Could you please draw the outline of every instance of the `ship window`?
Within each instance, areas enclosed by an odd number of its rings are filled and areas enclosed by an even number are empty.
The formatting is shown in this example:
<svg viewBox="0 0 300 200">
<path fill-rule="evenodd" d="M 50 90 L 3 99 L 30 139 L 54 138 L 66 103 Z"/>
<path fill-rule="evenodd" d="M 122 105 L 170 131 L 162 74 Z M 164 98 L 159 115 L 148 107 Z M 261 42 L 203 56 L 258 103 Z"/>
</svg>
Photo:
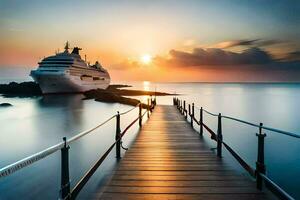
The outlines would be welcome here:
<svg viewBox="0 0 300 200">
<path fill-rule="evenodd" d="M 100 80 L 100 78 L 98 77 L 93 77 L 93 80 Z"/>
<path fill-rule="evenodd" d="M 81 75 L 80 79 L 83 80 L 91 79 L 92 77 L 88 75 Z"/>
<path fill-rule="evenodd" d="M 40 70 L 43 72 L 58 72 L 58 70 Z"/>
</svg>

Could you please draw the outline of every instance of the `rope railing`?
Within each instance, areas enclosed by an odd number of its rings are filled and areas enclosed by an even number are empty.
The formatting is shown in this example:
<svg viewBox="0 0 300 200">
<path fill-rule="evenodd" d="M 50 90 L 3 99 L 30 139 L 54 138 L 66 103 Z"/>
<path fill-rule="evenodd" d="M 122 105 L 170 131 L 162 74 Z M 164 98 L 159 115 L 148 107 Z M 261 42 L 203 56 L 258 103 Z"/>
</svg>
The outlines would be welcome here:
<svg viewBox="0 0 300 200">
<path fill-rule="evenodd" d="M 67 144 L 70 144 L 75 141 L 88 134 L 99 128 L 107 123 L 116 117 L 116 115 L 113 115 L 113 116 L 109 118 L 103 122 L 98 125 L 94 127 L 89 129 L 89 130 L 84 131 L 67 140 Z"/>
<path fill-rule="evenodd" d="M 274 132 L 280 133 L 286 135 L 296 138 L 300 138 L 300 135 L 298 134 L 297 134 L 290 132 L 285 131 L 277 129 L 264 126 L 262 126 L 262 129 L 267 130 Z"/>
<path fill-rule="evenodd" d="M 115 146 L 120 142 L 121 142 L 122 138 L 130 128 L 133 125 L 140 119 L 140 116 L 135 119 L 124 129 L 120 135 L 120 136 L 106 151 L 100 158 L 85 174 L 79 181 L 75 186 L 70 193 L 70 194 L 68 197 L 71 199 L 76 199 L 76 198 L 81 190 L 92 176 L 100 165 L 102 164 L 105 159 L 109 154 L 114 147 Z M 142 115 L 142 118 L 147 112 L 149 111 L 145 111 Z M 121 115 L 120 113 L 119 115 Z"/>
<path fill-rule="evenodd" d="M 64 142 L 61 142 L 46 149 L 27 157 L 16 162 L 6 166 L 0 169 L 0 178 L 7 176 L 21 169 L 38 161 L 54 153 L 64 147 Z M 100 127 L 107 123 L 114 118 L 115 118 L 116 114 L 108 119 L 96 126 L 80 133 L 78 134 L 66 141 L 67 145 L 90 133 Z"/>
<path fill-rule="evenodd" d="M 149 118 L 149 113 L 153 110 L 156 104 L 156 98 L 153 100 L 148 100 L 148 105 L 146 105 L 146 110 L 142 115 L 142 104 L 140 103 L 134 107 L 126 111 L 112 116 L 103 122 L 89 129 L 79 133 L 67 140 L 64 136 L 63 142 L 54 145 L 41 151 L 20 160 L 4 167 L 0 169 L 0 179 L 10 175 L 21 169 L 30 165 L 60 150 L 62 154 L 61 159 L 62 165 L 61 182 L 60 199 L 75 199 L 78 194 L 83 187 L 96 170 L 101 164 L 112 150 L 115 145 L 116 149 L 117 158 L 120 158 L 121 140 L 127 131 L 138 121 L 141 128 L 142 124 L 142 119 L 147 112 Z M 106 124 L 115 118 L 117 119 L 117 126 L 115 142 L 111 145 L 108 149 L 92 167 L 81 179 L 76 185 L 72 191 L 70 190 L 69 171 L 69 156 L 68 152 L 70 144 L 79 139 L 83 137 Z M 121 132 L 120 123 L 120 116 L 125 115 L 137 108 L 139 106 L 139 116 L 136 118 Z"/>
<path fill-rule="evenodd" d="M 242 159 L 228 144 L 223 141 L 222 142 L 222 143 L 224 146 L 233 156 L 241 165 L 252 177 L 255 177 L 255 170 Z"/>
<path fill-rule="evenodd" d="M 211 138 L 217 142 L 217 156 L 222 158 L 222 146 L 224 146 L 228 151 L 250 175 L 256 179 L 256 184 L 258 189 L 262 191 L 263 181 L 266 187 L 281 199 L 292 200 L 294 199 L 292 197 L 275 183 L 266 175 L 266 168 L 264 158 L 264 139 L 267 135 L 261 131 L 267 130 L 279 133 L 290 136 L 296 138 L 300 138 L 300 135 L 297 134 L 268 127 L 265 126 L 261 123 L 258 125 L 254 123 L 231 117 L 213 113 L 206 110 L 201 107 L 200 109 L 200 117 L 199 122 L 195 117 L 195 110 L 194 112 L 195 106 L 193 102 L 191 107 L 188 103 L 188 112 L 186 109 L 186 101 L 179 100 L 178 98 L 174 98 L 173 103 L 178 109 L 180 113 L 184 115 L 187 120 L 189 115 L 192 128 L 194 120 L 200 127 L 200 136 L 203 136 L 203 128 L 205 128 L 211 136 Z M 226 143 L 223 141 L 222 128 L 222 118 L 231 120 L 235 121 L 255 127 L 259 128 L 259 133 L 255 135 L 258 137 L 258 144 L 257 155 L 256 168 L 254 169 Z M 218 118 L 218 123 L 217 134 L 203 122 L 203 112 Z"/>
<path fill-rule="evenodd" d="M 38 161 L 50 155 L 59 150 L 63 147 L 64 143 L 62 141 L 61 143 L 54 145 L 46 149 L 27 157 L 16 162 L 6 166 L 0 169 L 0 178 L 2 178 L 11 174 L 21 169 Z"/>
<path fill-rule="evenodd" d="M 260 128 L 260 127 L 265 130 L 269 130 L 270 131 L 275 132 L 289 136 L 296 138 L 300 138 L 300 134 L 293 133 L 291 132 L 278 129 L 270 127 L 264 126 L 260 126 L 259 124 L 255 124 L 255 123 L 236 118 L 230 116 L 222 115 L 221 116 L 221 117 L 227 119 L 238 122 L 249 125 L 255 127 Z M 203 111 L 208 114 L 212 116 L 218 117 L 218 114 L 213 113 L 202 108 Z M 199 110 L 201 110 L 202 109 L 196 106 L 194 107 L 198 109 Z"/>
<path fill-rule="evenodd" d="M 216 116 L 217 118 L 218 114 L 215 114 L 204 109 L 203 110 L 204 112 L 212 116 Z M 199 110 L 201 109 L 200 107 Z"/>
<path fill-rule="evenodd" d="M 123 115 L 124 115 L 134 110 L 138 107 L 140 107 L 138 106 L 142 103 L 137 104 L 134 108 L 133 106 L 133 108 L 121 113 L 118 114 Z"/>
<path fill-rule="evenodd" d="M 286 192 L 279 186 L 277 184 L 264 174 L 260 173 L 260 175 L 264 180 L 266 184 L 266 188 L 267 186 L 273 193 L 277 193 L 275 194 L 280 197 L 280 199 L 294 200 L 295 199 Z"/>
</svg>

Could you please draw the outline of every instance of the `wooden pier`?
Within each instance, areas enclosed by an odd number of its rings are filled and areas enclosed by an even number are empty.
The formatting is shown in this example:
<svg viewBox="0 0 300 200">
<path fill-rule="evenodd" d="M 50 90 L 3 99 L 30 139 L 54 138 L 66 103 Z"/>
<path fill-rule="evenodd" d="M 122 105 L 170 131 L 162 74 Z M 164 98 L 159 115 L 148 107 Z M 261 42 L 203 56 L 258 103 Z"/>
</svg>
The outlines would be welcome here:
<svg viewBox="0 0 300 200">
<path fill-rule="evenodd" d="M 115 199 L 126 200 L 180 200 L 187 199 L 191 200 L 200 199 L 210 200 L 247 199 L 274 199 L 273 194 L 271 198 L 268 193 L 258 190 L 255 181 L 237 172 L 230 167 L 209 148 L 202 137 L 197 133 L 180 113 L 175 106 L 168 106 L 161 105 L 156 106 L 150 118 L 147 122 L 141 129 L 134 143 L 129 149 L 105 187 L 96 195 L 96 199 L 109 200 Z"/>
</svg>

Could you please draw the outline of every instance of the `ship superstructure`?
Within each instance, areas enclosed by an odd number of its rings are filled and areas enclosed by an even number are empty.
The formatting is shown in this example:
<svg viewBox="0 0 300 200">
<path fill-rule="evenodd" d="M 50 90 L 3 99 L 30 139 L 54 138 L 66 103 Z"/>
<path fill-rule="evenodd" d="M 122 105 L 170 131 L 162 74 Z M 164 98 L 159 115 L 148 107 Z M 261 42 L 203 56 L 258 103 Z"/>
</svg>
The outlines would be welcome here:
<svg viewBox="0 0 300 200">
<path fill-rule="evenodd" d="M 38 68 L 36 70 L 32 70 L 30 74 L 37 83 L 39 84 L 43 94 L 54 93 L 77 93 L 99 88 L 101 89 L 105 89 L 109 86 L 110 80 L 109 74 L 106 69 L 103 68 L 98 61 L 93 65 L 91 65 L 84 60 L 81 59 L 79 52 L 82 49 L 75 46 L 70 54 L 69 49 L 69 45 L 67 41 L 64 52 L 58 53 L 55 55 L 44 58 L 39 64 Z"/>
</svg>

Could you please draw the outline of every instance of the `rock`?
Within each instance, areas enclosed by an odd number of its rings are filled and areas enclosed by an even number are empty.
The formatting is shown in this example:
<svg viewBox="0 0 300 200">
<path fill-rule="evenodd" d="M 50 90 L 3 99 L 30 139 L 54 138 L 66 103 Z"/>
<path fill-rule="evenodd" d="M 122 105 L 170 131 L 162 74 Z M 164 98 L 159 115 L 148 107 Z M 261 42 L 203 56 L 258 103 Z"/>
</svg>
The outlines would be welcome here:
<svg viewBox="0 0 300 200">
<path fill-rule="evenodd" d="M 131 90 L 126 90 L 122 89 L 122 90 L 119 89 L 113 85 L 106 89 L 107 90 L 100 89 L 92 90 L 85 92 L 84 93 L 84 94 L 86 98 L 84 99 L 94 99 L 97 101 L 103 102 L 118 103 L 129 105 L 136 106 L 140 101 L 136 99 L 125 97 L 122 96 L 133 96 L 150 95 L 154 96 L 155 94 L 156 96 L 173 95 L 166 93 L 149 91 Z M 143 109 L 144 108 L 148 108 L 146 104 L 142 104 Z"/>
<path fill-rule="evenodd" d="M 129 87 L 133 87 L 131 85 L 121 84 L 111 84 L 113 85 L 109 85 L 107 89 L 109 90 L 112 89 L 117 89 Z"/>
<path fill-rule="evenodd" d="M 11 96 L 26 97 L 37 96 L 42 95 L 42 92 L 38 84 L 34 82 L 23 82 L 21 83 L 11 82 L 8 84 L 0 84 L 0 93 L 5 95 L 6 96 Z"/>
<path fill-rule="evenodd" d="M 87 99 L 94 99 L 97 101 L 115 103 L 120 103 L 133 106 L 137 105 L 140 101 L 135 99 L 129 98 L 124 97 L 113 92 L 106 90 L 100 89 L 96 89 L 98 90 L 91 90 L 84 93 Z"/>
<path fill-rule="evenodd" d="M 13 105 L 9 103 L 0 103 L 0 107 L 9 107 Z"/>
<path fill-rule="evenodd" d="M 84 93 L 84 95 L 87 97 L 84 99 L 95 99 L 95 101 L 110 103 L 119 103 L 127 105 L 135 106 L 139 104 L 140 102 L 139 100 L 131 98 L 124 97 L 118 94 L 107 90 L 98 89 L 96 90 L 91 90 Z M 142 103 L 142 108 L 146 109 L 147 107 L 148 109 L 148 105 Z"/>
<path fill-rule="evenodd" d="M 114 85 L 111 86 L 106 89 L 106 90 L 113 93 L 124 96 L 141 96 L 146 95 L 151 96 L 149 95 L 156 96 L 160 96 L 175 95 L 173 94 L 172 94 L 161 92 L 150 91 L 138 90 L 118 89 L 121 87 L 114 87 Z"/>
<path fill-rule="evenodd" d="M 135 96 L 148 95 L 157 96 L 174 95 L 168 93 L 148 91 L 138 90 L 133 90 L 121 89 L 119 88 L 132 87 L 129 85 L 114 84 L 116 85 L 111 85 L 105 90 L 101 89 L 91 90 L 83 93 L 87 99 L 94 99 L 97 101 L 105 102 L 118 103 L 135 106 L 141 101 L 132 98 L 122 97 L 125 96 Z M 0 94 L 10 97 L 28 97 L 39 96 L 43 94 L 38 84 L 34 82 L 24 82 L 20 83 L 12 82 L 8 84 L 0 84 Z M 148 106 L 143 104 L 143 108 Z"/>
</svg>

